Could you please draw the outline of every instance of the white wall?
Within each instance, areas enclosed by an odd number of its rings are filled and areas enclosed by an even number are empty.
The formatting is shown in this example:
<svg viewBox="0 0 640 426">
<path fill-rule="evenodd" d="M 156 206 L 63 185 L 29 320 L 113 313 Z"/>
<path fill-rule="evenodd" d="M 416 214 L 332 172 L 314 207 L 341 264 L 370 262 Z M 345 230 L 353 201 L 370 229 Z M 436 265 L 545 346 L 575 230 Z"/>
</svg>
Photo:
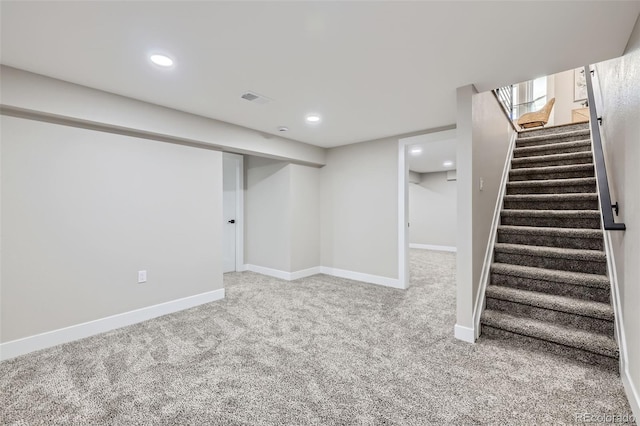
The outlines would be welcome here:
<svg viewBox="0 0 640 426">
<path fill-rule="evenodd" d="M 21 353 L 140 320 L 222 297 L 221 230 L 222 163 L 220 150 L 284 159 L 299 166 L 324 164 L 324 149 L 225 123 L 3 66 L 0 91 L 3 119 L 2 136 L 2 285 L 0 296 L 2 342 L 26 336 L 31 343 L 4 345 L 0 355 Z M 294 261 L 303 265 L 319 253 L 318 243 Z M 138 286 L 136 272 L 146 268 L 150 284 Z M 85 322 L 121 313 L 95 327 Z M 275 265 L 286 268 L 291 256 Z M 41 178 L 48 186 L 38 187 L 36 180 Z M 32 334 L 53 331 L 42 338 Z M 208 291 L 209 297 L 191 297 Z M 78 325 L 68 332 L 59 328 Z M 47 241 L 40 241 L 41 234 L 49 236 Z M 271 253 L 282 255 L 271 246 Z"/>
<path fill-rule="evenodd" d="M 612 241 L 620 292 L 628 355 L 628 377 L 622 371 L 623 379 L 628 380 L 634 390 L 630 390 L 627 382 L 627 394 L 636 416 L 640 416 L 640 312 L 637 305 L 640 300 L 640 287 L 638 279 L 640 275 L 640 194 L 638 189 L 640 156 L 640 18 L 636 24 L 623 57 L 596 65 L 596 74 L 601 87 L 603 107 L 599 114 L 603 116 L 602 131 L 609 183 L 612 193 L 612 200 L 620 202 L 620 216 L 615 219 L 626 224 L 627 230 L 623 232 L 609 231 Z"/>
<path fill-rule="evenodd" d="M 457 193 L 455 180 L 447 181 L 447 172 L 436 172 L 434 173 L 421 173 L 418 183 L 410 183 L 409 188 L 409 240 L 411 244 L 431 245 L 456 247 L 456 215 Z"/>
<path fill-rule="evenodd" d="M 389 278 L 398 278 L 398 138 L 387 138 L 379 140 L 333 148 L 327 150 L 326 165 L 321 170 L 321 253 L 323 266 Z"/>
<path fill-rule="evenodd" d="M 35 121 L 3 116 L 1 120 L 2 267 L 1 286 L 1 341 L 5 342 L 157 304 L 222 288 L 221 237 L 222 164 L 220 152 L 183 146 Z M 137 284 L 137 270 L 148 270 L 148 283 Z"/>
<path fill-rule="evenodd" d="M 503 170 L 506 163 L 510 142 L 515 132 L 503 113 L 499 104 L 491 92 L 477 93 L 473 85 L 458 88 L 457 95 L 458 110 L 457 119 L 457 246 L 457 316 L 456 335 L 465 340 L 473 340 L 472 333 L 474 331 L 473 314 L 489 239 L 493 217 L 499 193 Z M 484 189 L 479 188 L 482 179 Z"/>
</svg>

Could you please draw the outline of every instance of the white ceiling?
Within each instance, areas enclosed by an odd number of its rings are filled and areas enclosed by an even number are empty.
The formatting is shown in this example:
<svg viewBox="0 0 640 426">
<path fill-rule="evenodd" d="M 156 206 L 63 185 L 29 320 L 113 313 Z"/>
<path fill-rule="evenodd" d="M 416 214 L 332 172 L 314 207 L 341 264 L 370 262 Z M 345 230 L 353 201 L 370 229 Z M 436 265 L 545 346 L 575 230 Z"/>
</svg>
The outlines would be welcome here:
<svg viewBox="0 0 640 426">
<path fill-rule="evenodd" d="M 277 135 L 279 125 L 291 129 L 282 136 L 324 147 L 329 147 L 455 124 L 455 88 L 472 83 L 481 91 L 621 55 L 640 9 L 640 2 L 524 2 L 394 2 L 149 2 L 1 2 L 1 63 L 11 66 Z M 154 50 L 169 52 L 177 61 L 173 70 L 159 70 L 151 66 L 146 56 Z M 253 91 L 275 100 L 267 105 L 255 105 L 239 98 L 245 91 Z M 313 112 L 321 114 L 323 122 L 313 127 L 304 123 L 304 116 Z"/>
<path fill-rule="evenodd" d="M 456 169 L 455 161 L 456 161 L 456 139 L 445 140 L 428 142 L 420 144 L 413 144 L 408 147 L 408 156 L 409 170 L 419 173 L 424 173 L 437 172 Z M 411 152 L 412 148 L 418 148 L 422 148 L 421 152 L 415 154 Z M 450 161 L 454 164 L 450 166 L 443 166 L 444 161 Z"/>
</svg>

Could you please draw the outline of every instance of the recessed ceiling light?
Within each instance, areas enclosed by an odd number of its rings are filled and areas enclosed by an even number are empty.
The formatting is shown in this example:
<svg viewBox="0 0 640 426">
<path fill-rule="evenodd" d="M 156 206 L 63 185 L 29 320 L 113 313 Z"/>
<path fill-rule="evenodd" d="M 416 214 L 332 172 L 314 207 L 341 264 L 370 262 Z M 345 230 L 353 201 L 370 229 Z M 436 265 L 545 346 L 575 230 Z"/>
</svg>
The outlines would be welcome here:
<svg viewBox="0 0 640 426">
<path fill-rule="evenodd" d="M 280 126 L 279 128 L 278 126 L 278 131 L 281 132 L 286 132 L 290 129 L 288 127 L 284 126 Z"/>
<path fill-rule="evenodd" d="M 174 63 L 173 59 L 165 55 L 161 54 L 153 54 L 150 56 L 150 60 L 155 64 L 159 66 L 167 68 L 167 67 L 171 67 Z"/>
<path fill-rule="evenodd" d="M 444 167 L 448 167 L 453 166 L 453 162 L 451 161 L 444 161 L 443 164 Z"/>
<path fill-rule="evenodd" d="M 418 155 L 422 153 L 423 149 L 420 147 L 415 147 L 410 149 L 410 153 L 413 155 Z"/>
<path fill-rule="evenodd" d="M 309 123 L 317 123 L 321 121 L 321 117 L 319 115 L 315 114 L 311 114 L 306 116 L 306 121 Z"/>
</svg>

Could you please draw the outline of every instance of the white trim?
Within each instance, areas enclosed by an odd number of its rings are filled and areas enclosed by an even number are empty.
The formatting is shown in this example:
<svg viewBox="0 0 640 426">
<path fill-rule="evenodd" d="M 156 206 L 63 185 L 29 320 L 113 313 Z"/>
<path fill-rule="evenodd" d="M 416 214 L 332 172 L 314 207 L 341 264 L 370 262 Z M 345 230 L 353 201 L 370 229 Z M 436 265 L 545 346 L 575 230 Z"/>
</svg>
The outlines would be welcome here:
<svg viewBox="0 0 640 426">
<path fill-rule="evenodd" d="M 405 289 L 404 285 L 397 279 L 351 271 L 328 267 L 321 267 L 321 273 L 338 277 L 374 284 L 400 289 Z"/>
<path fill-rule="evenodd" d="M 409 173 L 407 157 L 407 146 L 416 143 L 417 138 L 423 142 L 427 142 L 450 139 L 456 139 L 457 129 L 452 129 L 423 134 L 399 139 L 398 146 L 398 278 L 397 283 L 400 287 L 393 286 L 393 287 L 407 289 L 410 281 L 408 252 L 410 247 L 409 242 L 409 204 L 408 195 Z"/>
<path fill-rule="evenodd" d="M 322 273 L 327 275 L 380 285 L 393 288 L 404 289 L 399 280 L 392 278 L 352 271 L 322 266 L 313 267 L 303 270 L 292 272 L 283 271 L 250 264 L 246 264 L 246 270 L 257 273 L 288 281 L 299 279 Z"/>
<path fill-rule="evenodd" d="M 497 198 L 488 241 L 486 250 L 478 288 L 476 296 L 476 301 L 473 312 L 473 321 L 475 332 L 475 340 L 479 337 L 481 330 L 480 323 L 481 315 L 484 309 L 486 287 L 487 287 L 490 276 L 490 270 L 493 259 L 493 251 L 497 238 L 497 228 L 500 223 L 500 217 L 501 213 L 512 160 L 513 152 L 518 133 L 514 130 L 510 143 L 502 173 L 500 188 Z"/>
<path fill-rule="evenodd" d="M 640 394 L 632 379 L 628 369 L 623 370 L 625 371 L 621 371 L 621 376 L 626 395 L 633 414 L 636 420 L 640 418 Z"/>
<path fill-rule="evenodd" d="M 236 271 L 240 270 L 244 265 L 244 156 L 232 154 L 236 157 L 237 162 L 236 177 L 236 189 L 237 191 L 236 206 Z"/>
<path fill-rule="evenodd" d="M 241 155 L 232 153 L 224 152 L 223 157 L 234 160 L 236 167 L 235 166 L 236 178 L 236 215 L 235 219 L 236 223 L 235 230 L 236 247 L 235 260 L 235 271 L 242 271 L 244 266 L 244 157 Z"/>
<path fill-rule="evenodd" d="M 295 280 L 319 274 L 321 273 L 321 267 L 317 266 L 315 267 L 310 268 L 303 270 L 301 270 L 290 273 L 291 280 Z"/>
<path fill-rule="evenodd" d="M 248 264 L 244 264 L 236 271 L 239 272 L 244 272 L 250 270 L 248 269 L 249 265 Z"/>
<path fill-rule="evenodd" d="M 297 271 L 292 272 L 288 272 L 280 270 L 273 269 L 251 264 L 243 265 L 244 269 L 253 272 L 261 274 L 288 281 L 294 280 L 307 277 L 321 273 L 321 268 L 319 266 Z"/>
<path fill-rule="evenodd" d="M 611 293 L 612 305 L 614 312 L 615 337 L 619 347 L 619 363 L 620 374 L 629 404 L 636 419 L 640 418 L 640 394 L 633 380 L 629 370 L 628 353 L 627 348 L 626 335 L 622 311 L 618 279 L 612 242 L 611 239 L 611 231 L 604 231 L 604 242 L 607 265 L 611 287 Z"/>
<path fill-rule="evenodd" d="M 438 251 L 453 252 L 457 252 L 457 247 L 455 246 L 449 246 L 433 245 L 423 244 L 411 243 L 409 246 L 414 249 L 433 250 Z"/>
<path fill-rule="evenodd" d="M 467 327 L 456 324 L 454 327 L 454 336 L 456 339 L 464 341 L 470 343 L 475 343 L 476 336 L 475 329 Z"/>
<path fill-rule="evenodd" d="M 405 289 L 409 287 L 409 255 L 408 257 L 409 243 L 408 231 L 409 225 L 408 190 L 409 173 L 408 164 L 406 160 L 406 151 L 407 143 L 400 139 L 398 146 L 398 278 L 398 283 Z"/>
<path fill-rule="evenodd" d="M 292 280 L 290 279 L 291 273 L 283 271 L 250 264 L 246 264 L 246 270 L 249 271 L 288 281 Z"/>
<path fill-rule="evenodd" d="M 95 335 L 179 311 L 207 303 L 223 299 L 225 295 L 225 288 L 216 290 L 167 302 L 142 308 L 127 312 L 75 325 L 7 342 L 0 344 L 0 360 L 6 360 L 24 354 Z"/>
</svg>

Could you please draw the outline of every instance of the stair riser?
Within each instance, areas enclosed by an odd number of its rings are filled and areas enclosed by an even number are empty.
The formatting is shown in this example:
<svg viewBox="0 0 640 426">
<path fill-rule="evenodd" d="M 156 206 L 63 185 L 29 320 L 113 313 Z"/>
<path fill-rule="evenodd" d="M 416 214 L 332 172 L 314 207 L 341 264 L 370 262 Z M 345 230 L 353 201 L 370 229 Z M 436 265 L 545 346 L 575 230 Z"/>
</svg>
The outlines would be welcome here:
<svg viewBox="0 0 640 426">
<path fill-rule="evenodd" d="M 548 217 L 512 216 L 503 215 L 501 218 L 501 224 L 504 225 L 523 226 L 544 227 L 576 228 L 595 229 L 600 229 L 600 218 L 576 218 Z"/>
<path fill-rule="evenodd" d="M 606 303 L 610 303 L 610 290 L 601 288 L 589 287 L 534 279 L 494 273 L 491 273 L 490 282 L 491 285 L 499 285 L 523 290 L 534 291 L 561 296 L 572 297 L 579 299 Z"/>
<path fill-rule="evenodd" d="M 545 149 L 527 150 L 514 149 L 514 158 L 523 158 L 527 157 L 547 155 L 564 154 L 578 152 L 587 152 L 591 150 L 590 145 L 583 145 L 563 147 L 558 147 L 554 145 L 547 145 Z"/>
<path fill-rule="evenodd" d="M 551 353 L 562 357 L 568 359 L 592 365 L 598 366 L 608 371 L 619 372 L 619 361 L 613 353 L 611 357 L 551 342 L 510 332 L 482 324 L 482 335 L 484 338 L 509 342 L 510 345 L 516 342 L 517 346 L 525 347 L 533 351 Z"/>
<path fill-rule="evenodd" d="M 574 249 L 603 250 L 603 238 L 577 238 L 554 235 L 545 235 L 527 234 L 511 233 L 498 230 L 498 243 L 520 244 L 525 245 L 541 246 Z"/>
<path fill-rule="evenodd" d="M 509 182 L 535 180 L 553 180 L 560 179 L 583 178 L 595 177 L 593 168 L 592 167 L 588 170 L 581 170 L 562 172 L 551 172 L 549 173 L 535 172 L 524 174 L 515 173 L 511 172 L 509 175 Z"/>
<path fill-rule="evenodd" d="M 550 145 L 560 143 L 580 141 L 582 140 L 589 139 L 589 134 L 580 134 L 578 135 L 567 136 L 561 137 L 551 137 L 547 139 L 537 140 L 527 140 L 531 138 L 521 138 L 516 140 L 516 148 L 520 148 L 536 146 Z"/>
<path fill-rule="evenodd" d="M 596 193 L 596 185 L 591 183 L 587 184 L 578 184 L 550 186 L 522 186 L 507 184 L 507 195 L 543 194 L 579 193 Z"/>
<path fill-rule="evenodd" d="M 538 167 L 561 166 L 565 165 L 588 164 L 592 164 L 593 160 L 592 156 L 587 156 L 583 157 L 572 158 L 556 159 L 546 159 L 543 157 L 538 160 L 520 161 L 514 160 L 512 163 L 512 169 L 527 168 Z"/>
<path fill-rule="evenodd" d="M 613 338 L 614 336 L 614 323 L 611 321 L 547 309 L 514 302 L 496 299 L 488 297 L 486 300 L 486 308 L 494 310 L 501 311 L 514 315 L 552 323 L 574 328 L 606 335 Z"/>
<path fill-rule="evenodd" d="M 535 210 L 598 210 L 598 204 L 597 200 L 586 200 L 554 201 L 540 200 L 530 201 L 512 200 L 506 199 L 504 202 L 504 209 Z"/>
<path fill-rule="evenodd" d="M 562 128 L 554 127 L 550 127 L 533 130 L 523 131 L 519 132 L 519 137 L 521 138 L 534 137 L 546 135 L 551 135 L 559 133 L 563 133 L 589 129 L 588 123 L 577 123 L 570 125 L 560 127 Z"/>
<path fill-rule="evenodd" d="M 547 257 L 535 255 L 507 253 L 496 250 L 494 256 L 495 262 L 534 267 L 575 272 L 582 272 L 602 275 L 606 275 L 606 262 L 600 262 L 592 260 L 568 259 L 553 257 Z"/>
</svg>

